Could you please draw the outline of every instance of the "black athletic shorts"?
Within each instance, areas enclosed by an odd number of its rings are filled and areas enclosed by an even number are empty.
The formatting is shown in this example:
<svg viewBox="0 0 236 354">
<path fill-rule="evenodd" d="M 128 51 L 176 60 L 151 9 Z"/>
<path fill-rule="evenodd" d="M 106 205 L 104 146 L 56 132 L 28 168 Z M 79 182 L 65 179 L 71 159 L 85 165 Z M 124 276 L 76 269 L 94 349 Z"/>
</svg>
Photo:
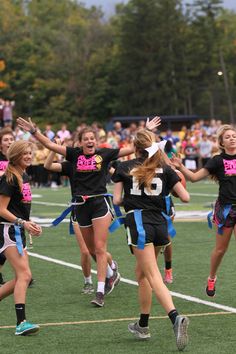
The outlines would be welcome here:
<svg viewBox="0 0 236 354">
<path fill-rule="evenodd" d="M 145 231 L 146 236 L 145 239 L 145 245 L 151 244 L 151 243 L 155 245 L 153 246 L 158 246 L 160 247 L 168 245 L 170 242 L 168 238 L 168 233 L 167 224 L 165 220 L 163 218 L 163 223 L 158 224 L 144 223 L 143 222 L 143 227 Z M 127 236 L 127 241 L 129 246 L 137 246 L 138 244 L 138 233 L 133 213 L 129 213 L 126 215 L 125 224 Z"/>
<path fill-rule="evenodd" d="M 87 227 L 92 225 L 92 220 L 102 218 L 108 214 L 109 213 L 111 213 L 109 204 L 105 196 L 99 196 L 97 197 L 90 198 L 83 204 L 74 206 L 74 211 L 72 212 L 76 217 L 77 222 L 78 222 L 80 227 Z"/>
<path fill-rule="evenodd" d="M 0 224 L 0 253 L 4 252 L 5 249 L 10 246 L 16 246 L 15 231 L 14 226 L 6 224 Z M 20 228 L 21 232 L 21 237 L 23 248 L 27 247 L 26 246 L 26 238 L 24 230 L 24 228 Z"/>
</svg>

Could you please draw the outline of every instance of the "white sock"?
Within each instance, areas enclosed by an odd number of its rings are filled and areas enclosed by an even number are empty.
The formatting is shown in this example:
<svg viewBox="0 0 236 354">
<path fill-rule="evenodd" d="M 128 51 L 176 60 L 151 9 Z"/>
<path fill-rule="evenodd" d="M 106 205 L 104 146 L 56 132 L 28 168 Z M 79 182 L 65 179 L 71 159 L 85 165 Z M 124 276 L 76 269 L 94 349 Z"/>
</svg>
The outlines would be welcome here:
<svg viewBox="0 0 236 354">
<path fill-rule="evenodd" d="M 92 279 L 91 275 L 88 277 L 84 277 L 84 282 L 87 283 L 92 284 Z"/>
<path fill-rule="evenodd" d="M 107 269 L 106 276 L 107 278 L 111 278 L 113 276 L 113 272 L 112 268 L 108 265 L 107 264 Z"/>
<path fill-rule="evenodd" d="M 97 285 L 97 292 L 100 292 L 104 294 L 105 282 L 98 282 Z"/>
<path fill-rule="evenodd" d="M 113 271 L 114 270 L 116 269 L 116 266 L 113 260 L 112 261 L 111 267 Z"/>
</svg>

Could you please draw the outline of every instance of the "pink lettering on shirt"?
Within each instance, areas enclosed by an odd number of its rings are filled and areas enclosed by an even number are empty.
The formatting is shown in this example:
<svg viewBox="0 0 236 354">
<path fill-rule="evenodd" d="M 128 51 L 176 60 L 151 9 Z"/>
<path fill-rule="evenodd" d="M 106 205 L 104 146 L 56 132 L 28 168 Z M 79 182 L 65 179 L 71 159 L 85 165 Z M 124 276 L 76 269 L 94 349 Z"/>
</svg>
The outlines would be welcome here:
<svg viewBox="0 0 236 354">
<path fill-rule="evenodd" d="M 223 160 L 224 165 L 224 169 L 225 175 L 229 176 L 236 175 L 236 159 L 232 159 L 234 160 Z"/>
<path fill-rule="evenodd" d="M 32 197 L 30 185 L 29 183 L 23 183 L 23 186 L 22 191 L 23 197 L 22 201 L 25 202 L 30 202 L 32 201 Z"/>
<path fill-rule="evenodd" d="M 77 171 L 80 172 L 96 171 L 101 169 L 101 164 L 102 160 L 101 156 L 97 155 L 94 155 L 89 158 L 87 158 L 83 155 L 81 155 L 78 157 L 77 164 Z"/>
<path fill-rule="evenodd" d="M 7 161 L 0 161 L 0 171 L 5 171 L 7 167 L 9 162 Z"/>
</svg>

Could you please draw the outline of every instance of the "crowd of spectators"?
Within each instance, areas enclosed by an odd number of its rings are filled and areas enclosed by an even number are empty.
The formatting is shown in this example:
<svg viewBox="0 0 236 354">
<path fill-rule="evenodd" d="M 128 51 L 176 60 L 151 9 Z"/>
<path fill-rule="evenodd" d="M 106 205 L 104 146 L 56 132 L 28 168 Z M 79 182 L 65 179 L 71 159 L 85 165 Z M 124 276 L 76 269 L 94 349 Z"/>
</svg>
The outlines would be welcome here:
<svg viewBox="0 0 236 354">
<path fill-rule="evenodd" d="M 166 131 L 156 131 L 156 141 L 166 140 L 166 153 L 170 158 L 172 153 L 176 154 L 180 154 L 186 167 L 194 171 L 204 166 L 208 159 L 218 152 L 216 134 L 217 130 L 222 124 L 221 120 L 212 119 L 208 121 L 202 120 L 196 122 L 190 127 L 183 125 L 180 131 L 173 131 L 169 129 Z M 31 140 L 35 145 L 35 150 L 33 162 L 29 172 L 32 185 L 38 187 L 57 187 L 61 185 L 68 185 L 67 179 L 57 174 L 48 172 L 43 166 L 48 155 L 49 151 L 38 142 L 29 133 L 25 133 L 16 126 L 13 129 L 13 119 L 12 110 L 14 106 L 14 102 L 6 101 L 0 99 L 0 117 L 1 127 L 12 127 L 16 140 Z M 137 123 L 132 122 L 128 127 L 123 127 L 120 121 L 116 121 L 111 131 L 107 131 L 100 123 L 96 122 L 92 124 L 93 129 L 97 132 L 98 142 L 98 148 L 122 148 L 130 145 L 137 130 L 145 126 L 145 121 L 140 121 Z M 52 124 L 47 123 L 42 131 L 45 136 L 52 140 L 58 136 L 64 144 L 70 146 L 75 146 L 78 140 L 78 132 L 87 125 L 84 123 L 80 124 L 73 132 L 67 128 L 67 124 L 63 123 L 58 131 L 52 128 Z M 56 161 L 61 162 L 62 156 L 56 156 Z M 131 155 L 122 159 L 131 159 L 135 156 Z"/>
</svg>

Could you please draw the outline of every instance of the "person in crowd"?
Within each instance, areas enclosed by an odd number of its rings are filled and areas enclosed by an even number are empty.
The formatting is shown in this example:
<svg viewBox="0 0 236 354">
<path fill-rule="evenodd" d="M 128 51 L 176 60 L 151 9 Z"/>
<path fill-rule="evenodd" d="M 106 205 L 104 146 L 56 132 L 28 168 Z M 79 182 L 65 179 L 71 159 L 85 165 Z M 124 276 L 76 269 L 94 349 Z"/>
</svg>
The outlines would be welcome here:
<svg viewBox="0 0 236 354">
<path fill-rule="evenodd" d="M 58 132 L 57 130 L 56 136 L 62 141 L 63 141 L 67 138 L 71 138 L 71 134 L 69 130 L 68 131 L 67 126 L 66 124 L 62 124 L 61 128 Z"/>
<path fill-rule="evenodd" d="M 198 166 L 198 151 L 197 146 L 193 143 L 191 141 L 190 137 L 187 137 L 186 140 L 186 144 L 183 152 L 185 156 L 184 162 L 185 166 L 193 171 L 197 170 Z"/>
<path fill-rule="evenodd" d="M 212 144 L 208 137 L 206 133 L 205 132 L 202 136 L 201 140 L 199 141 L 198 146 L 199 156 L 201 160 L 201 164 L 203 168 L 205 165 L 211 157 L 212 151 Z"/>
<path fill-rule="evenodd" d="M 15 102 L 13 101 L 6 100 L 3 107 L 3 126 L 5 127 L 7 126 L 12 127 L 13 123 L 13 108 L 15 104 Z"/>
<path fill-rule="evenodd" d="M 32 278 L 26 247 L 26 242 L 25 229 L 33 236 L 39 236 L 42 230 L 40 226 L 30 220 L 30 208 L 32 197 L 28 177 L 25 171 L 27 167 L 31 164 L 32 156 L 32 143 L 24 141 L 18 141 L 11 144 L 8 150 L 7 155 L 9 161 L 5 173 L 2 177 L 0 183 L 0 254 L 4 254 L 7 260 L 11 265 L 14 271 L 15 277 L 11 280 L 6 282 L 0 289 L 0 300 L 1 300 L 13 293 L 14 295 L 15 308 L 17 320 L 15 335 L 28 335 L 39 331 L 39 326 L 26 321 L 25 307 L 27 288 Z"/>
<path fill-rule="evenodd" d="M 46 124 L 45 129 L 43 133 L 43 134 L 51 140 L 53 140 L 55 136 L 55 134 L 53 130 L 52 131 L 52 127 L 51 124 Z"/>
<path fill-rule="evenodd" d="M 215 204 L 213 220 L 217 227 L 216 238 L 216 243 L 211 255 L 210 273 L 207 282 L 206 291 L 207 295 L 211 297 L 215 296 L 216 288 L 216 282 L 217 278 L 216 274 L 224 255 L 228 248 L 232 233 L 235 229 L 236 221 L 236 129 L 230 125 L 222 125 L 217 132 L 217 138 L 220 154 L 214 156 L 198 171 L 194 173 L 185 167 L 182 163 L 180 159 L 173 155 L 172 159 L 172 163 L 183 173 L 186 178 L 192 182 L 196 182 L 209 176 L 216 180 L 219 184 L 219 194 Z"/>
<path fill-rule="evenodd" d="M 186 346 L 188 342 L 187 328 L 189 321 L 187 317 L 179 315 L 173 303 L 171 295 L 169 291 L 164 283 L 157 264 L 157 257 L 159 250 L 169 244 L 167 224 L 162 212 L 166 212 L 166 198 L 172 189 L 177 193 L 183 202 L 189 202 L 189 194 L 180 182 L 180 178 L 172 168 L 166 164 L 164 155 L 161 149 L 160 143 L 155 142 L 155 138 L 154 134 L 146 130 L 141 130 L 137 132 L 134 143 L 136 159 L 119 163 L 117 168 L 112 178 L 115 183 L 114 192 L 114 204 L 123 205 L 126 212 L 125 224 L 127 235 L 128 244 L 136 259 L 136 275 L 139 286 L 140 319 L 137 322 L 128 324 L 128 330 L 140 339 L 146 339 L 150 338 L 150 333 L 148 323 L 152 301 L 152 290 L 158 301 L 165 310 L 171 320 L 176 338 L 176 343 L 179 350 L 183 350 Z"/>
<path fill-rule="evenodd" d="M 18 117 L 17 121 L 19 126 L 24 130 L 28 131 L 47 148 L 64 156 L 73 164 L 73 182 L 75 187 L 73 196 L 77 204 L 76 211 L 76 217 L 80 227 L 83 237 L 90 243 L 95 245 L 95 252 L 97 263 L 97 276 L 98 282 L 96 296 L 91 302 L 95 306 L 100 307 L 104 307 L 104 299 L 105 283 L 107 264 L 107 247 L 108 229 L 111 222 L 111 212 L 105 196 L 103 195 L 107 193 L 106 184 L 108 166 L 111 161 L 123 156 L 133 153 L 133 147 L 121 149 L 105 149 L 96 150 L 97 144 L 96 134 L 90 127 L 86 128 L 79 133 L 79 148 L 67 147 L 58 145 L 52 142 L 38 131 L 31 119 L 26 120 Z M 160 124 L 160 118 L 155 116 L 151 121 L 147 120 L 147 126 L 151 129 Z"/>
</svg>

